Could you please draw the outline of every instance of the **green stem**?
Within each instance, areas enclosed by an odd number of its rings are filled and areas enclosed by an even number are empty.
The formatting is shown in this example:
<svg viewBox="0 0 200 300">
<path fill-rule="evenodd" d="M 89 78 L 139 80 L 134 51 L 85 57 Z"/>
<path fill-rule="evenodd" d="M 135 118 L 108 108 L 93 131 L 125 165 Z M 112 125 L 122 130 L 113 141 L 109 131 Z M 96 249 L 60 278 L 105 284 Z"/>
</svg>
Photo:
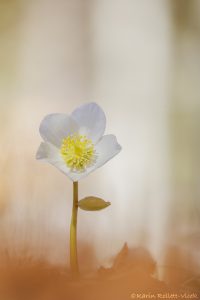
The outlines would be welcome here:
<svg viewBox="0 0 200 300">
<path fill-rule="evenodd" d="M 71 270 L 73 275 L 76 276 L 79 274 L 78 260 L 77 255 L 77 222 L 78 204 L 78 182 L 76 181 L 77 182 L 73 182 L 73 200 L 72 213 L 70 229 L 70 264 Z"/>
</svg>

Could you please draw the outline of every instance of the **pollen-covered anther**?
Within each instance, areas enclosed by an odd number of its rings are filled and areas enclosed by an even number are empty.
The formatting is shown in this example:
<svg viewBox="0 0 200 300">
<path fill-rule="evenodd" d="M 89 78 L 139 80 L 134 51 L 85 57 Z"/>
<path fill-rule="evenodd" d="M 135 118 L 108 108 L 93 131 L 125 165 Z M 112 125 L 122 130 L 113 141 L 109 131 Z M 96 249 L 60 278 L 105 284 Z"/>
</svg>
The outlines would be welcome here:
<svg viewBox="0 0 200 300">
<path fill-rule="evenodd" d="M 91 140 L 86 137 L 85 135 L 73 134 L 63 139 L 62 144 L 60 150 L 60 152 L 67 166 L 73 171 L 82 171 L 84 170 L 91 165 L 94 161 L 96 156 L 95 154 L 95 150 L 94 145 Z"/>
</svg>

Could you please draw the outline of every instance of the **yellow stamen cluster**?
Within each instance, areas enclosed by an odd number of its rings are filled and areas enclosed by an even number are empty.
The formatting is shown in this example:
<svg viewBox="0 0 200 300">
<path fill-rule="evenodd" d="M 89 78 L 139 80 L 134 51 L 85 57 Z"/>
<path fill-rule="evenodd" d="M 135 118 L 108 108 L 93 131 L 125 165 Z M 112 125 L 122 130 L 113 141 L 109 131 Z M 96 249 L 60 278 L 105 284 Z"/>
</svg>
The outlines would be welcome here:
<svg viewBox="0 0 200 300">
<path fill-rule="evenodd" d="M 67 166 L 73 171 L 82 171 L 84 170 L 94 162 L 95 158 L 95 152 L 94 145 L 91 140 L 86 137 L 85 135 L 74 134 L 64 138 L 61 145 L 60 152 Z"/>
</svg>

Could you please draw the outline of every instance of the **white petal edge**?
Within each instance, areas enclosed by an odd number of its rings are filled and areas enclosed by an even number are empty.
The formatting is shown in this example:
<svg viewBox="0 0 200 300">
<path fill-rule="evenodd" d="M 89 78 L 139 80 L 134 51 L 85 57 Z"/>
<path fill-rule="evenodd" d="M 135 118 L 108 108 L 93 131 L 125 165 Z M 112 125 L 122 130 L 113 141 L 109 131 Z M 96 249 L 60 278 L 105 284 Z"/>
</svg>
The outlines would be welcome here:
<svg viewBox="0 0 200 300">
<path fill-rule="evenodd" d="M 60 147 L 63 138 L 78 131 L 78 126 L 76 122 L 72 118 L 65 114 L 57 113 L 53 114 L 50 114 L 45 117 L 42 121 L 39 128 L 40 134 L 44 141 L 46 141 L 56 146 L 56 147 Z"/>
<path fill-rule="evenodd" d="M 66 165 L 59 152 L 59 149 L 53 145 L 47 142 L 42 142 L 40 145 L 36 154 L 36 159 L 46 162 L 47 162 L 54 166 L 59 170 L 66 175 L 73 181 L 77 181 L 77 175 L 79 175 L 80 174 L 73 173 Z"/>
<path fill-rule="evenodd" d="M 106 125 L 106 117 L 104 112 L 99 105 L 93 102 L 82 105 L 74 110 L 71 115 L 71 116 L 79 125 L 79 134 L 81 134 L 85 135 L 92 140 L 94 144 L 96 144 L 104 134 Z"/>
</svg>

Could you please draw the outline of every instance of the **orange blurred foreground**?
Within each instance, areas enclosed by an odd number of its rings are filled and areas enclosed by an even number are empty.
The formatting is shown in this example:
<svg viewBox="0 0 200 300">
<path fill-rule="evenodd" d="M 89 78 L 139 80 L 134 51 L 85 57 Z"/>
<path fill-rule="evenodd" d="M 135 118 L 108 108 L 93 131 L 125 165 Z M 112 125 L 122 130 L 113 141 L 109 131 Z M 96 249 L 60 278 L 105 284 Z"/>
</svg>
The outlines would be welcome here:
<svg viewBox="0 0 200 300">
<path fill-rule="evenodd" d="M 153 277 L 156 271 L 156 264 L 146 249 L 140 248 L 131 249 L 125 244 L 119 254 L 114 258 L 112 267 L 107 269 L 102 267 L 96 272 L 93 271 L 82 274 L 79 279 L 73 280 L 68 269 L 58 266 L 53 266 L 46 262 L 42 261 L 35 261 L 25 255 L 20 257 L 10 257 L 7 255 L 1 255 L 0 290 L 0 300 L 62 300 L 66 299 L 73 300 L 99 300 L 103 299 L 108 300 L 118 300 L 151 298 L 156 299 L 172 299 L 176 296 L 187 299 L 199 299 L 198 291 L 200 290 L 200 283 L 199 278 L 192 278 L 184 283 L 177 283 L 169 286 L 165 283 L 158 280 Z M 84 261 L 84 255 L 82 255 L 80 260 Z"/>
</svg>

